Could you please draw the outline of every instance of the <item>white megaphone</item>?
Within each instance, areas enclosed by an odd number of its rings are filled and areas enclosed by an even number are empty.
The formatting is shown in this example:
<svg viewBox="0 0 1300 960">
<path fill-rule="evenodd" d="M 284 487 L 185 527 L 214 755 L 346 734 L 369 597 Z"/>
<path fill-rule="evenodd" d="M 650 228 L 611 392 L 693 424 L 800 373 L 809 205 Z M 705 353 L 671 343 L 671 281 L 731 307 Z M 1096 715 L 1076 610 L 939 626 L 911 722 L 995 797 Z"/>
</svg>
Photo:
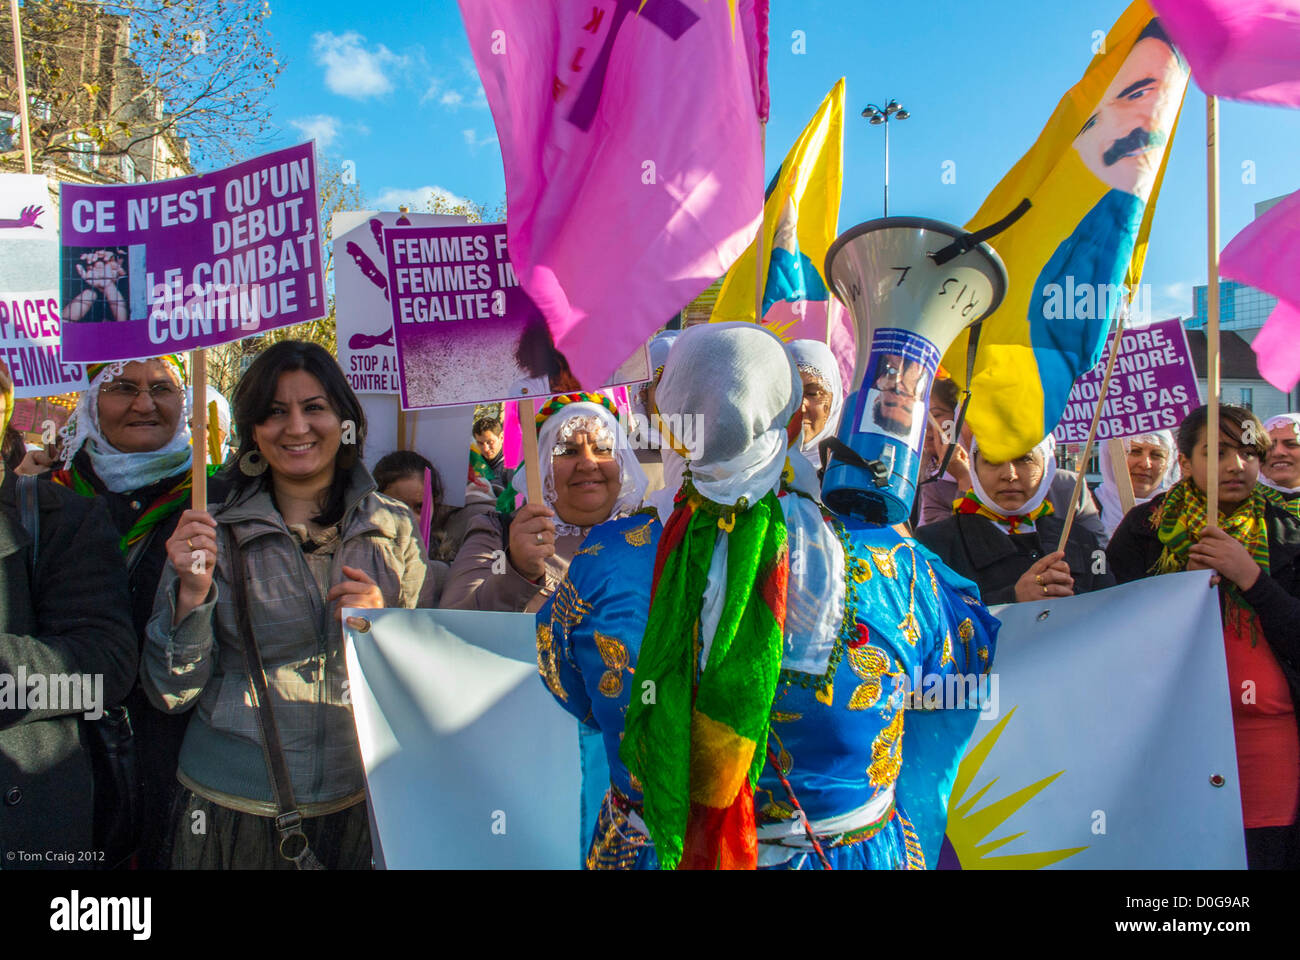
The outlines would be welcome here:
<svg viewBox="0 0 1300 960">
<path fill-rule="evenodd" d="M 841 234 L 827 252 L 825 274 L 833 291 L 851 313 L 857 333 L 857 362 L 836 441 L 826 441 L 832 450 L 822 484 L 823 503 L 834 513 L 883 525 L 908 520 L 915 495 L 931 385 L 942 355 L 962 331 L 987 317 L 1003 300 L 1008 282 L 1005 267 L 994 250 L 956 225 L 923 218 L 893 217 L 864 222 Z"/>
</svg>

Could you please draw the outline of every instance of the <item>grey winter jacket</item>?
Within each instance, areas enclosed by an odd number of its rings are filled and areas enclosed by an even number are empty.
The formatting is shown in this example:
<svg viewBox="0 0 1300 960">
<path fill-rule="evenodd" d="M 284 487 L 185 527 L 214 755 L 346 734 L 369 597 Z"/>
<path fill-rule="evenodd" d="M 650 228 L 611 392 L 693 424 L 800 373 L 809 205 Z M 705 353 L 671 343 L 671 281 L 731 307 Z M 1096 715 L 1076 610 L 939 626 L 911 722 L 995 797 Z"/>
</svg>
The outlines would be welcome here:
<svg viewBox="0 0 1300 960">
<path fill-rule="evenodd" d="M 197 708 L 181 750 L 179 770 L 187 779 L 212 790 L 257 801 L 272 801 L 257 713 L 250 700 L 250 686 L 230 588 L 229 539 L 233 535 L 243 550 L 250 625 L 263 657 L 274 712 L 299 805 L 337 800 L 363 788 L 363 773 L 346 680 L 341 624 L 331 617 L 297 541 L 274 506 L 268 489 L 237 494 L 212 513 L 218 524 L 218 557 L 213 586 L 205 602 L 172 628 L 178 588 L 176 572 L 169 564 L 160 582 L 141 664 L 142 683 L 152 703 L 167 713 Z M 359 568 L 377 581 L 388 607 L 416 607 L 426 573 L 424 552 L 412 514 L 404 504 L 377 493 L 369 473 L 358 464 L 350 478 L 339 548 L 333 559 L 332 583 L 343 581 L 342 565 Z"/>
</svg>

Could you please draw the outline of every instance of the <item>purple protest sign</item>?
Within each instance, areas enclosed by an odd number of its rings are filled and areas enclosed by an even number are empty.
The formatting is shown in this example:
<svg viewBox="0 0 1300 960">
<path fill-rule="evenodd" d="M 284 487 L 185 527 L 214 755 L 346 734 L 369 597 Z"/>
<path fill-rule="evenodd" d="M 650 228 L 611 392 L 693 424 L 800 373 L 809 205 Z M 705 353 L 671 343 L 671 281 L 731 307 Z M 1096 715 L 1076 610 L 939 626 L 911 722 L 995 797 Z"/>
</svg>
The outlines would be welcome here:
<svg viewBox="0 0 1300 960">
<path fill-rule="evenodd" d="M 1192 408 L 1200 405 L 1195 369 L 1181 321 L 1172 319 L 1125 331 L 1097 431 L 1097 440 L 1125 438 L 1176 427 Z M 1053 432 L 1058 443 L 1086 443 L 1114 337 L 1111 333 L 1099 364 L 1076 381 L 1069 397 L 1064 414 Z"/>
<path fill-rule="evenodd" d="M 505 224 L 439 227 L 383 227 L 390 304 L 392 308 L 403 409 L 411 409 L 551 395 L 581 390 L 564 356 L 557 351 L 542 314 L 519 285 L 508 256 Z M 643 381 L 650 378 L 645 348 L 641 347 L 617 369 L 606 386 Z"/>
<path fill-rule="evenodd" d="M 317 192 L 313 145 L 308 143 L 272 153 L 209 174 L 134 185 L 100 186 L 60 184 L 62 255 L 60 273 L 63 359 L 87 362 L 142 358 L 217 345 L 321 317 L 327 312 L 320 253 Z"/>
</svg>

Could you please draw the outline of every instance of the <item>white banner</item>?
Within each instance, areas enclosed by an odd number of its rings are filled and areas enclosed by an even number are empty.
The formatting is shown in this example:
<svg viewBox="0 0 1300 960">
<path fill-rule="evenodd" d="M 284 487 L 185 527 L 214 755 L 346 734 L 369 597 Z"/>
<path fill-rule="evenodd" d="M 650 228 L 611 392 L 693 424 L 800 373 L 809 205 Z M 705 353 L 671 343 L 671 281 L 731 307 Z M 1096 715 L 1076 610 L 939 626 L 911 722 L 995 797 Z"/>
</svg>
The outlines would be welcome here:
<svg viewBox="0 0 1300 960">
<path fill-rule="evenodd" d="M 959 773 L 949 810 L 948 839 L 963 869 L 1245 868 L 1244 841 L 1227 677 L 1217 598 L 1205 572 L 1162 576 L 1066 600 L 1005 606 L 995 611 L 1003 620 L 986 714 L 980 720 Z M 347 611 L 370 621 L 368 633 L 349 629 L 346 661 L 378 839 L 389 867 L 572 868 L 578 864 L 574 841 L 579 831 L 579 757 L 575 721 L 554 702 L 537 675 L 532 615 L 432 610 Z"/>
<path fill-rule="evenodd" d="M 399 225 L 426 226 L 454 226 L 468 223 L 465 216 L 364 211 L 348 211 L 334 215 L 331 222 L 336 310 L 338 362 L 356 393 L 399 394 L 398 362 L 393 337 L 392 311 L 387 294 L 387 265 L 382 238 L 382 228 Z"/>
<path fill-rule="evenodd" d="M 539 679 L 535 651 L 535 618 L 528 614 L 398 609 L 345 611 L 345 616 L 364 617 L 371 627 L 365 633 L 348 628 L 346 656 L 350 690 L 366 773 L 376 849 L 389 869 L 573 869 L 579 867 L 579 752 L 576 720 L 557 706 Z"/>
<path fill-rule="evenodd" d="M 1066 600 L 1007 605 L 993 610 L 1003 622 L 993 667 L 998 680 L 997 708 L 980 719 L 958 775 L 949 807 L 948 839 L 964 869 L 1245 869 L 1244 838 L 1228 682 L 1217 591 L 1208 587 L 1209 571 L 1159 576 Z"/>
</svg>

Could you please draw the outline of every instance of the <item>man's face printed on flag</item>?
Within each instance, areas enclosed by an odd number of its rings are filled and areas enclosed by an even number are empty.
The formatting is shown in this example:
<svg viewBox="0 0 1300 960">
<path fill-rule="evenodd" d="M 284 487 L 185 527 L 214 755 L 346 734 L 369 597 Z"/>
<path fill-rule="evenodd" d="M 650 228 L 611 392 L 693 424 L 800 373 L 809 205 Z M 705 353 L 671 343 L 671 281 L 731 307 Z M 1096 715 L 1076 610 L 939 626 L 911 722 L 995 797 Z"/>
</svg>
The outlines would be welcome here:
<svg viewBox="0 0 1300 960">
<path fill-rule="evenodd" d="M 1087 168 L 1109 187 L 1147 199 L 1165 151 L 1181 98 L 1183 69 L 1177 56 L 1167 42 L 1157 37 L 1145 37 L 1135 44 L 1092 115 L 1082 128 L 1074 144 Z"/>
</svg>

